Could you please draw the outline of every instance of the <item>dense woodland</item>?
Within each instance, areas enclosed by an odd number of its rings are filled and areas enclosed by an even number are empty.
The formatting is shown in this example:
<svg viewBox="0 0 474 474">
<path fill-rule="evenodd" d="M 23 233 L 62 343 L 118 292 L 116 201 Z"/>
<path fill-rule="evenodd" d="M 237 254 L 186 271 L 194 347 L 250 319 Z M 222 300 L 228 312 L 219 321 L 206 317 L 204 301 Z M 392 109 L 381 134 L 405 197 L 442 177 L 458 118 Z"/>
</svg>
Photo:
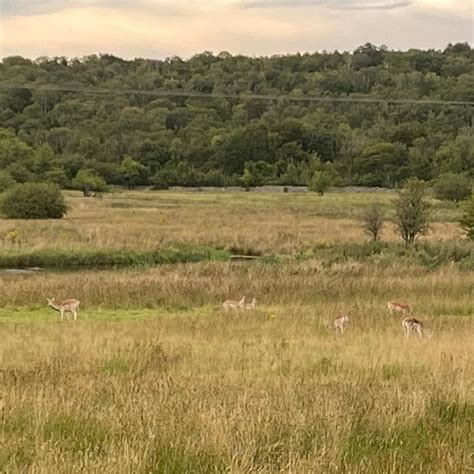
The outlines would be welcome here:
<svg viewBox="0 0 474 474">
<path fill-rule="evenodd" d="M 256 58 L 204 52 L 186 60 L 174 57 L 163 60 L 136 59 L 128 61 L 106 54 L 71 59 L 60 57 L 31 60 L 16 56 L 4 58 L 0 65 L 0 82 L 4 84 L 78 86 L 90 88 L 135 89 L 150 91 L 174 91 L 181 96 L 160 96 L 118 93 L 107 95 L 84 92 L 45 91 L 32 89 L 0 89 L 0 188 L 5 188 L 15 182 L 53 181 L 65 188 L 104 189 L 106 185 L 203 186 L 282 184 L 305 185 L 323 177 L 329 184 L 396 187 L 411 176 L 429 181 L 448 171 L 474 178 L 473 105 L 419 104 L 390 104 L 390 99 L 474 101 L 474 50 L 467 44 L 450 45 L 443 51 L 390 51 L 367 43 L 352 52 L 315 53 Z M 323 103 L 290 100 L 288 96 L 304 96 L 388 99 L 386 104 L 360 103 Z M 274 99 L 261 100 L 248 98 L 186 97 L 187 92 L 193 94 L 272 95 Z"/>
</svg>

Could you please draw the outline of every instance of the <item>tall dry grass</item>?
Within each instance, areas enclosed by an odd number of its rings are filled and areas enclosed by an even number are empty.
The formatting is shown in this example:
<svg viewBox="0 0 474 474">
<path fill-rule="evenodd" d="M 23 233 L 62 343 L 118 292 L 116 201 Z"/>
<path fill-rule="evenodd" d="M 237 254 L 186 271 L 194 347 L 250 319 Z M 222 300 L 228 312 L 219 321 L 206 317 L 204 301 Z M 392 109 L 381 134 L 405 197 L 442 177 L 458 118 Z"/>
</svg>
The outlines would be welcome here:
<svg viewBox="0 0 474 474">
<path fill-rule="evenodd" d="M 266 308 L 256 313 L 225 314 L 219 311 L 162 312 L 134 321 L 81 320 L 74 324 L 3 323 L 0 327 L 2 342 L 0 349 L 1 372 L 0 470 L 4 472 L 105 472 L 161 473 L 166 472 L 341 472 L 360 473 L 401 472 L 466 472 L 473 467 L 474 375 L 472 333 L 474 326 L 471 318 L 444 318 L 444 331 L 435 331 L 431 340 L 404 340 L 398 318 L 382 314 L 355 314 L 346 335 L 337 338 L 325 325 L 335 308 L 329 303 L 314 308 L 272 306 L 278 318 L 268 319 Z"/>
<path fill-rule="evenodd" d="M 26 275 L 11 275 L 0 277 L 0 305 L 7 308 L 36 308 L 44 306 L 45 297 L 68 298 L 78 298 L 88 308 L 134 309 L 149 308 L 191 309 L 203 306 L 219 306 L 224 299 L 246 296 L 250 299 L 255 295 L 260 303 L 268 306 L 331 305 L 335 308 L 356 310 L 368 314 L 372 311 L 377 315 L 388 300 L 395 299 L 409 302 L 419 314 L 438 315 L 447 314 L 468 315 L 474 313 L 474 273 L 459 270 L 455 265 L 448 265 L 432 272 L 415 264 L 410 266 L 394 263 L 387 265 L 353 262 L 335 263 L 329 266 L 314 259 L 304 261 L 273 264 L 227 262 L 205 262 L 190 264 L 163 265 L 155 268 L 99 271 L 87 271 L 51 273 L 37 273 Z"/>
<path fill-rule="evenodd" d="M 282 254 L 292 254 L 311 249 L 316 243 L 329 244 L 337 242 L 360 242 L 368 239 L 363 232 L 360 219 L 365 209 L 374 202 L 379 202 L 389 218 L 393 216 L 392 201 L 395 193 L 332 193 L 321 197 L 314 194 L 199 193 L 146 192 L 107 193 L 102 199 L 85 198 L 76 193 L 67 193 L 72 212 L 61 221 L 22 221 L 0 220 L 0 251 L 14 253 L 50 249 L 72 250 L 89 249 L 124 249 L 143 250 L 169 247 L 177 243 L 191 245 L 219 247 L 240 252 Z M 425 239 L 429 241 L 446 240 L 458 237 L 462 234 L 456 221 L 459 210 L 447 208 L 441 203 L 434 203 L 435 208 L 432 232 Z M 382 238 L 391 241 L 398 240 L 392 222 L 387 222 Z"/>
<path fill-rule="evenodd" d="M 262 262 L 205 262 L 141 269 L 0 275 L 0 472 L 203 473 L 215 472 L 370 473 L 464 473 L 474 469 L 474 343 L 474 274 L 455 264 L 434 269 L 393 253 L 388 260 L 381 257 L 364 260 L 304 258 Z M 147 248 L 174 241 L 242 248 L 272 253 L 298 253 L 316 244 L 325 247 L 336 240 L 362 239 L 356 216 L 374 197 L 356 196 L 349 206 L 336 194 L 318 201 L 316 196 L 214 195 L 174 195 L 170 193 L 129 193 L 96 201 L 74 197 L 72 215 L 62 222 L 16 223 L 21 240 L 3 243 L 3 252 L 21 252 L 26 249 Z M 385 302 L 394 299 L 409 302 L 415 316 L 423 320 L 433 337 L 422 340 L 403 338 L 399 315 L 388 315 Z M 79 298 L 82 308 L 77 322 L 59 322 L 55 312 L 46 307 L 46 297 Z M 258 298 L 256 312 L 223 313 L 222 300 L 243 296 Z M 343 311 L 350 314 L 349 330 L 340 338 L 329 329 L 332 319 Z M 71 240 L 59 238 L 65 228 Z M 318 225 L 327 221 L 327 234 Z M 446 219 L 440 225 L 455 229 Z"/>
</svg>

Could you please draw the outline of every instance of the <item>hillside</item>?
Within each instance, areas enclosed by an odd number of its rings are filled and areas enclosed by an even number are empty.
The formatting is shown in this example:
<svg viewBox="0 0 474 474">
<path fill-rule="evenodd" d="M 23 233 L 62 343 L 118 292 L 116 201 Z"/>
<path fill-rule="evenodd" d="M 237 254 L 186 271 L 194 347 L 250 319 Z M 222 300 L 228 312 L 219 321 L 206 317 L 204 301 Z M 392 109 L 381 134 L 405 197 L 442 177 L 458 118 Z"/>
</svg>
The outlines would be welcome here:
<svg viewBox="0 0 474 474">
<path fill-rule="evenodd" d="M 308 184 L 316 171 L 322 173 L 330 184 L 394 187 L 410 176 L 430 181 L 446 171 L 474 176 L 474 138 L 472 130 L 474 91 L 474 50 L 467 44 L 450 45 L 443 51 L 411 50 L 403 53 L 367 44 L 350 53 L 320 53 L 256 58 L 204 52 L 186 60 L 175 57 L 164 60 L 137 59 L 128 61 L 109 55 L 88 56 L 81 59 L 39 58 L 34 61 L 19 57 L 4 58 L 0 66 L 0 167 L 0 187 L 4 188 L 14 181 L 48 180 L 69 187 L 101 189 L 105 184 L 140 185 L 213 185 Z M 471 102 L 471 105 L 424 103 L 389 103 L 393 99 Z M 346 99 L 344 102 L 291 100 L 305 96 Z M 350 102 L 358 98 L 385 99 L 386 103 Z M 272 99 L 251 99 L 248 95 L 266 95 Z M 113 89 L 115 93 L 99 94 L 96 89 Z M 32 86 L 22 89 L 5 87 L 18 84 Z M 46 84 L 52 91 L 38 90 Z"/>
</svg>

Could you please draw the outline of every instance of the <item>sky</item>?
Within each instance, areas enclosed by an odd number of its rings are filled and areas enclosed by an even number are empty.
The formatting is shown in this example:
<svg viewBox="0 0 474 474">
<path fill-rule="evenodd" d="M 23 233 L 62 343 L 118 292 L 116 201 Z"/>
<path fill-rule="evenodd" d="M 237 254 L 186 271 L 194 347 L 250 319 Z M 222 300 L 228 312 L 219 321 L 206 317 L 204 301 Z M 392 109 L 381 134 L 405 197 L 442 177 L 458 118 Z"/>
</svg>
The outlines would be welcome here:
<svg viewBox="0 0 474 474">
<path fill-rule="evenodd" d="M 442 49 L 449 43 L 466 42 L 472 45 L 474 36 L 473 0 L 200 0 L 0 0 L 0 57 L 19 55 L 33 59 L 42 56 L 58 56 L 77 57 L 97 53 L 107 53 L 129 59 L 137 57 L 160 59 L 175 55 L 185 58 L 204 51 L 218 53 L 222 51 L 253 56 L 319 51 L 350 50 L 368 42 L 379 45 L 384 44 L 391 49 L 404 50 L 411 48 Z"/>
</svg>

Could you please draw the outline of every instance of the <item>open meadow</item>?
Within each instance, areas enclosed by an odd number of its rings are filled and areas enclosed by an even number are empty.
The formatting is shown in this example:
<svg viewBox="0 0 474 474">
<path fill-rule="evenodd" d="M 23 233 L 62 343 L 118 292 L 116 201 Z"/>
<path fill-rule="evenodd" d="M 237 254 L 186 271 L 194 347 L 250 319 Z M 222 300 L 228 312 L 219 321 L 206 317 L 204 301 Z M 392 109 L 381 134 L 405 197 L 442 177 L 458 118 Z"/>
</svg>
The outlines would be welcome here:
<svg viewBox="0 0 474 474">
<path fill-rule="evenodd" d="M 266 194 L 262 193 L 191 193 L 135 191 L 106 194 L 101 199 L 85 198 L 74 192 L 67 195 L 72 210 L 65 219 L 54 221 L 0 221 L 0 267 L 12 262 L 52 262 L 50 270 L 27 273 L 0 272 L 0 472 L 68 473 L 72 472 L 131 473 L 289 472 L 296 473 L 474 473 L 474 277 L 471 244 L 465 241 L 457 224 L 459 210 L 453 205 L 433 201 L 433 228 L 414 251 L 399 244 L 391 220 L 393 193 Z M 364 210 L 377 201 L 389 217 L 382 235 L 383 243 L 371 246 L 359 223 Z M 425 322 L 428 338 L 406 338 L 401 331 L 402 314 L 388 314 L 387 301 L 408 302 L 413 316 Z M 58 322 L 58 314 L 46 306 L 46 297 L 76 298 L 82 302 L 78 320 Z M 244 297 L 257 299 L 256 310 L 224 312 L 222 301 Z M 147 266 L 146 255 L 178 249 L 185 254 L 167 253 L 162 265 Z M 332 330 L 333 319 L 344 312 L 351 318 L 343 335 Z M 263 256 L 253 260 L 230 259 L 231 254 Z M 75 255 L 75 269 L 60 264 Z M 102 262 L 116 259 L 123 264 L 107 267 Z M 84 259 L 97 265 L 86 268 L 77 265 Z"/>
</svg>

